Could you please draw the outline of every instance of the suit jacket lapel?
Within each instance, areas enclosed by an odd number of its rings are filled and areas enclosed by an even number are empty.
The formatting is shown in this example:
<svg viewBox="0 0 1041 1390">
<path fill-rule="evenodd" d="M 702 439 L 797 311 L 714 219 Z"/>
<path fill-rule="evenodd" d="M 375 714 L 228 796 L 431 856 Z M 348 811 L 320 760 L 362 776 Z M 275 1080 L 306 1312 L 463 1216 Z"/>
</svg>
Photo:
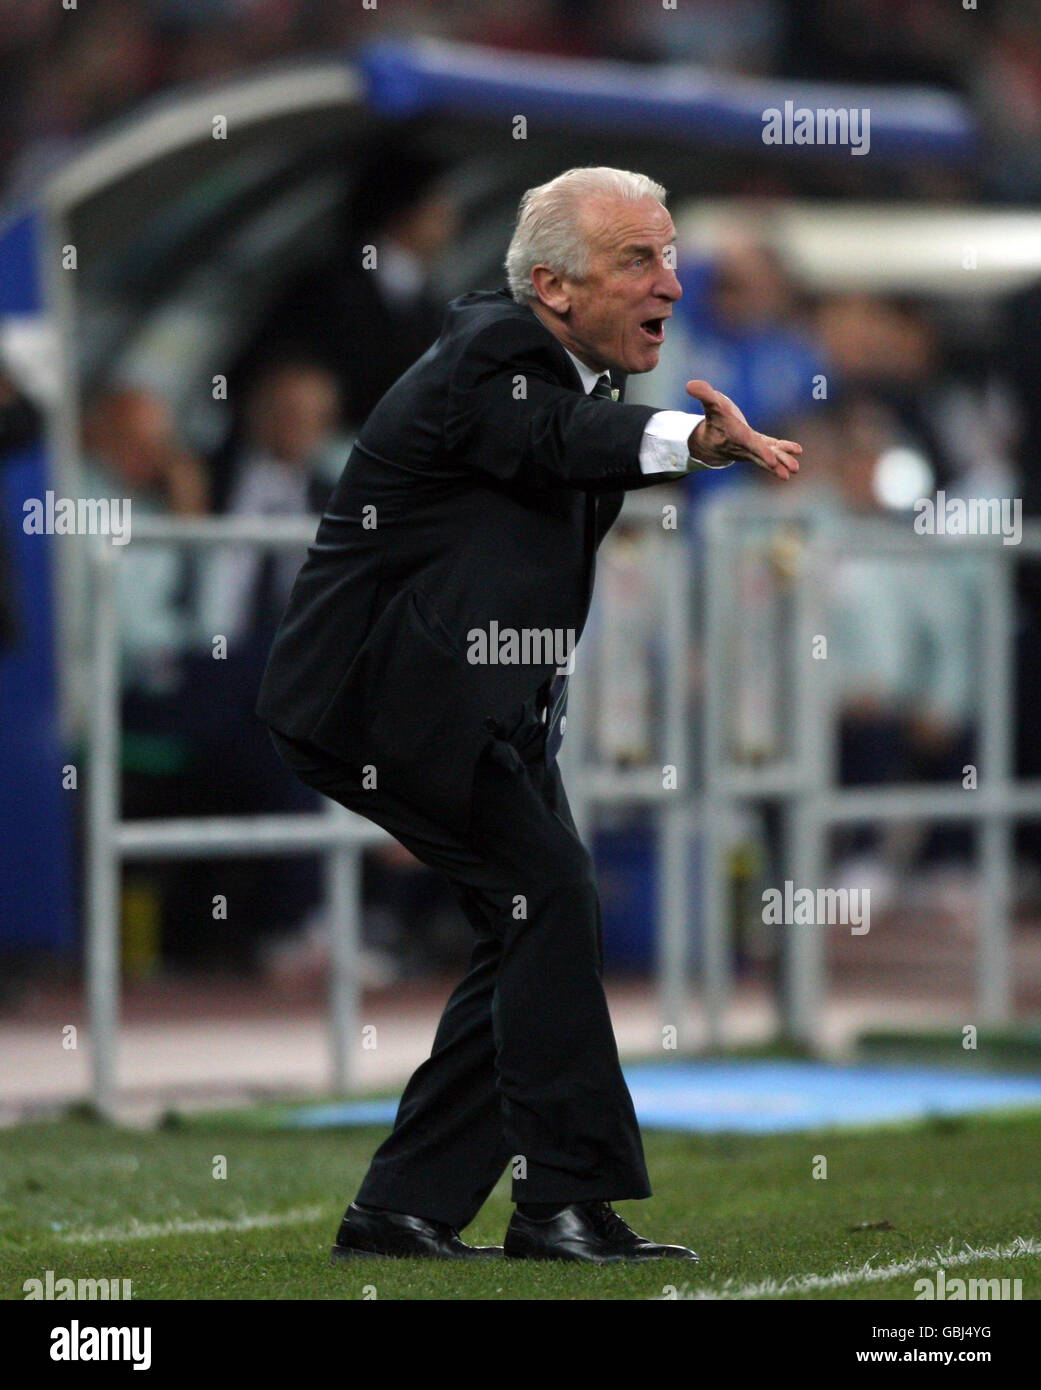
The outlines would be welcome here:
<svg viewBox="0 0 1041 1390">
<path fill-rule="evenodd" d="M 595 574 L 595 566 L 598 537 L 600 498 L 597 493 L 590 491 L 585 493 L 584 531 L 586 569 L 588 578 L 587 603 L 591 597 Z M 571 358 L 553 334 L 546 328 L 546 335 L 552 341 L 553 349 L 569 385 L 574 389 L 585 394 L 584 384 Z M 612 385 L 619 389 L 619 402 L 624 401 L 626 374 L 611 372 Z M 530 307 L 524 310 L 536 317 Z"/>
</svg>

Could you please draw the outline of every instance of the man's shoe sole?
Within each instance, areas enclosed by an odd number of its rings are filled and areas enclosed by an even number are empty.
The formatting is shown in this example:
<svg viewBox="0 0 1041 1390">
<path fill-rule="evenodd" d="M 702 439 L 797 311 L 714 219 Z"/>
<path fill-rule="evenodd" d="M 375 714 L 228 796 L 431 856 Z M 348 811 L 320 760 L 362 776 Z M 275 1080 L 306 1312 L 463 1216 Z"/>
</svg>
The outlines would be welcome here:
<svg viewBox="0 0 1041 1390">
<path fill-rule="evenodd" d="M 506 1259 L 539 1259 L 547 1264 L 568 1265 L 651 1265 L 666 1259 L 679 1259 L 686 1265 L 700 1264 L 699 1257 L 692 1259 L 687 1255 L 547 1255 L 540 1251 L 522 1255 L 508 1250 L 505 1251 Z"/>
<path fill-rule="evenodd" d="M 473 1260 L 488 1260 L 498 1258 L 502 1255 L 502 1250 L 493 1248 L 487 1252 L 453 1256 L 414 1252 L 394 1252 L 367 1250 L 347 1246 L 333 1245 L 330 1254 L 330 1266 L 334 1267 L 339 1263 L 358 1258 L 397 1259 L 425 1259 L 449 1262 L 465 1262 Z"/>
<path fill-rule="evenodd" d="M 529 1260 L 545 1262 L 572 1263 L 580 1263 L 601 1266 L 625 1263 L 642 1264 L 672 1260 L 690 1264 L 700 1263 L 700 1258 L 696 1254 L 692 1257 L 685 1255 L 662 1254 L 644 1255 L 612 1255 L 598 1256 L 558 1253 L 549 1253 L 541 1251 L 521 1252 L 504 1249 L 504 1258 L 512 1260 Z"/>
</svg>

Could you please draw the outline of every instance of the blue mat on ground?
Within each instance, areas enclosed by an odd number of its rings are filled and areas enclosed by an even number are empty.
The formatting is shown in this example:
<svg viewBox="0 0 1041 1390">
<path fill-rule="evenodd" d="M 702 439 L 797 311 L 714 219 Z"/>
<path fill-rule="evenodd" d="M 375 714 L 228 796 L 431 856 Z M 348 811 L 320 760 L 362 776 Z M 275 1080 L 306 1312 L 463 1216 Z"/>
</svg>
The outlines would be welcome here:
<svg viewBox="0 0 1041 1390">
<path fill-rule="evenodd" d="M 640 1122 L 645 1128 L 674 1131 L 771 1133 L 827 1127 L 864 1125 L 1022 1108 L 1041 1108 L 1041 1077 L 972 1073 L 914 1066 L 839 1066 L 803 1061 L 718 1061 L 632 1065 L 624 1069 Z M 286 1124 L 294 1129 L 393 1124 L 397 1101 L 364 1101 L 299 1107 L 288 1114 Z"/>
</svg>

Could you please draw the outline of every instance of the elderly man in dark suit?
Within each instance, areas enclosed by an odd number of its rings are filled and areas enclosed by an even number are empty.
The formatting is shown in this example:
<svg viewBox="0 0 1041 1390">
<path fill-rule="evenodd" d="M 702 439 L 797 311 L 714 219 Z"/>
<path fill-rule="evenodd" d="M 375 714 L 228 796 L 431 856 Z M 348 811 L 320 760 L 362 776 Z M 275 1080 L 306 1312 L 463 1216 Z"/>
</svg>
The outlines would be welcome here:
<svg viewBox="0 0 1041 1390">
<path fill-rule="evenodd" d="M 687 386 L 703 411 L 689 414 L 621 403 L 626 375 L 654 368 L 673 304 L 682 292 L 673 268 L 674 228 L 659 185 L 642 175 L 605 168 L 571 170 L 524 196 L 506 262 L 508 289 L 467 294 L 449 304 L 440 338 L 383 397 L 362 429 L 296 583 L 265 672 L 258 707 L 282 756 L 305 782 L 384 827 L 421 860 L 444 871 L 476 935 L 470 970 L 446 1005 L 431 1052 L 406 1087 L 396 1118 L 339 1230 L 332 1257 L 374 1254 L 475 1258 L 503 1253 L 466 1245 L 459 1236 L 509 1165 L 517 1207 L 504 1240 L 506 1257 L 595 1262 L 698 1257 L 684 1247 L 654 1244 L 633 1232 L 609 1203 L 651 1195 L 639 1129 L 619 1062 L 603 989 L 600 911 L 591 858 L 576 833 L 555 756 L 566 725 L 567 659 L 588 614 L 597 546 L 620 510 L 625 491 L 747 458 L 785 480 L 798 470 L 799 445 L 753 432 L 734 405 L 700 380 Z"/>
</svg>

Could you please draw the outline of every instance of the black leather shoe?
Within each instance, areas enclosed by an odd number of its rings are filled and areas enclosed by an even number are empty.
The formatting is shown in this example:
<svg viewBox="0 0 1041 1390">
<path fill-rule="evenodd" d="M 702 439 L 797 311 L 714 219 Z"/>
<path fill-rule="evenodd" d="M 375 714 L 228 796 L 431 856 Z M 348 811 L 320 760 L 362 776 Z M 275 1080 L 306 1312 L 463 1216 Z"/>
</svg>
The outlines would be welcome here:
<svg viewBox="0 0 1041 1390">
<path fill-rule="evenodd" d="M 457 1231 L 446 1224 L 415 1216 L 360 1206 L 353 1202 L 348 1208 L 339 1229 L 336 1244 L 332 1247 L 330 1264 L 360 1256 L 417 1257 L 447 1259 L 492 1258 L 503 1255 L 502 1247 L 481 1247 L 469 1246 L 461 1240 Z"/>
<path fill-rule="evenodd" d="M 589 1262 L 596 1264 L 663 1259 L 680 1259 L 697 1262 L 699 1258 L 693 1250 L 682 1246 L 656 1244 L 636 1234 L 606 1200 L 569 1204 L 554 1216 L 538 1220 L 515 1211 L 505 1236 L 504 1253 L 508 1258 Z"/>
</svg>

